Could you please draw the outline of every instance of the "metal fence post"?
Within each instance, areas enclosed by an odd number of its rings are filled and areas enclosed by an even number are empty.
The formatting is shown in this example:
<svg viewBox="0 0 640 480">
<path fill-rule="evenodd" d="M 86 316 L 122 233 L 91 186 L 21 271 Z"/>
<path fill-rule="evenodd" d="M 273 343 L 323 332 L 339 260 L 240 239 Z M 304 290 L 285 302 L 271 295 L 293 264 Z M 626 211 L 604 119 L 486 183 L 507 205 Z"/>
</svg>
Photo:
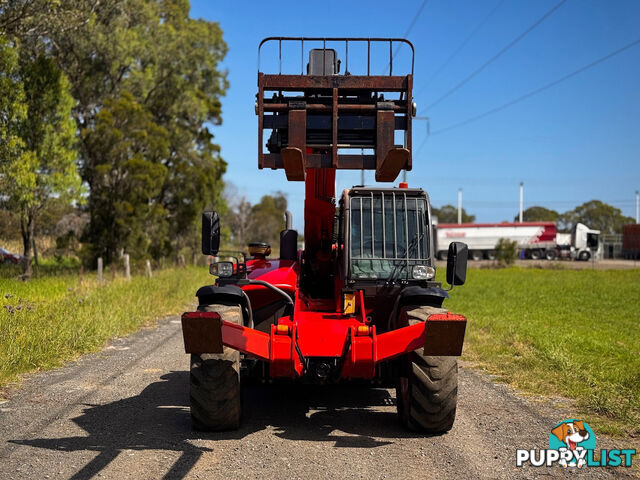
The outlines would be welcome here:
<svg viewBox="0 0 640 480">
<path fill-rule="evenodd" d="M 103 260 L 100 256 L 97 260 L 97 276 L 98 284 L 102 286 L 103 280 Z"/>
<path fill-rule="evenodd" d="M 131 277 L 130 272 L 130 255 L 125 253 L 124 257 L 125 275 L 126 280 L 130 282 Z"/>
</svg>

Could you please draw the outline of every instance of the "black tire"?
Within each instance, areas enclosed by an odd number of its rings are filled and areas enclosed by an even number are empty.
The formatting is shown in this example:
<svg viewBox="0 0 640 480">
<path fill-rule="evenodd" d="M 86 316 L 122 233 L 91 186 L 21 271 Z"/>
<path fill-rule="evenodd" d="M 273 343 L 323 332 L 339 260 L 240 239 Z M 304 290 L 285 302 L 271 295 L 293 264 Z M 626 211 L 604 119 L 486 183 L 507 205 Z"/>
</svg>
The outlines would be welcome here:
<svg viewBox="0 0 640 480">
<path fill-rule="evenodd" d="M 545 251 L 545 258 L 550 261 L 554 260 L 557 258 L 557 254 L 555 250 L 549 249 Z"/>
<path fill-rule="evenodd" d="M 437 253 L 437 255 L 438 259 L 442 261 L 446 261 L 448 257 L 448 251 L 442 250 Z"/>
<path fill-rule="evenodd" d="M 530 253 L 530 259 L 535 260 L 540 260 L 541 258 L 541 254 L 539 250 L 531 250 Z"/>
<path fill-rule="evenodd" d="M 487 259 L 492 261 L 496 259 L 496 252 L 495 250 L 491 250 L 486 253 L 486 255 Z"/>
<path fill-rule="evenodd" d="M 584 252 L 580 252 L 578 259 L 581 261 L 588 261 L 590 258 L 590 253 L 586 251 L 582 251 Z"/>
<path fill-rule="evenodd" d="M 233 430 L 239 428 L 242 410 L 241 404 L 240 361 L 240 352 L 224 346 L 223 353 L 219 354 L 192 354 L 190 372 L 190 399 L 192 426 L 195 430 L 214 431 Z M 242 325 L 242 312 L 240 306 L 212 305 L 200 305 L 198 311 L 211 311 L 219 313 L 223 320 Z"/>
<path fill-rule="evenodd" d="M 479 261 L 483 259 L 483 256 L 482 251 L 476 250 L 472 250 L 470 255 L 472 260 L 477 261 Z"/>
<path fill-rule="evenodd" d="M 425 356 L 422 348 L 405 356 L 402 360 L 401 371 L 396 390 L 398 417 L 403 426 L 413 431 L 425 433 L 445 433 L 452 428 L 455 418 L 457 403 L 458 369 L 457 357 L 443 356 Z M 400 314 L 400 326 L 413 324 L 425 321 L 429 315 L 436 313 L 446 313 L 445 309 L 433 307 L 404 307 Z"/>
</svg>

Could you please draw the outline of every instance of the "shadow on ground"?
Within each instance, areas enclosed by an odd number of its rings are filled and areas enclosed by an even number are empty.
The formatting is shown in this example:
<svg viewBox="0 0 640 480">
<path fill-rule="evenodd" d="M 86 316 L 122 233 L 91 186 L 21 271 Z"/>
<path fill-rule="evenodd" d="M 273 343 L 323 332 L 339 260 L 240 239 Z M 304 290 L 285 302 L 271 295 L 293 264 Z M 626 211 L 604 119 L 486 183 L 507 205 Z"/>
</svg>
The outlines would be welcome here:
<svg viewBox="0 0 640 480">
<path fill-rule="evenodd" d="M 395 405 L 387 390 L 353 386 L 273 385 L 250 385 L 245 388 L 243 409 L 244 417 L 241 429 L 231 432 L 209 433 L 192 431 L 190 422 L 188 388 L 188 372 L 172 372 L 161 377 L 161 381 L 151 383 L 138 395 L 102 405 L 88 405 L 82 414 L 72 420 L 87 432 L 87 436 L 10 440 L 16 444 L 60 451 L 97 451 L 97 456 L 73 476 L 73 480 L 89 479 L 102 471 L 124 450 L 164 450 L 181 452 L 180 457 L 165 475 L 165 479 L 183 479 L 204 453 L 213 449 L 196 445 L 190 441 L 201 439 L 215 448 L 215 440 L 241 439 L 252 433 L 273 426 L 278 437 L 295 441 L 333 442 L 335 447 L 372 448 L 391 443 L 397 439 L 413 436 L 398 424 L 394 408 L 383 411 L 373 408 Z"/>
</svg>

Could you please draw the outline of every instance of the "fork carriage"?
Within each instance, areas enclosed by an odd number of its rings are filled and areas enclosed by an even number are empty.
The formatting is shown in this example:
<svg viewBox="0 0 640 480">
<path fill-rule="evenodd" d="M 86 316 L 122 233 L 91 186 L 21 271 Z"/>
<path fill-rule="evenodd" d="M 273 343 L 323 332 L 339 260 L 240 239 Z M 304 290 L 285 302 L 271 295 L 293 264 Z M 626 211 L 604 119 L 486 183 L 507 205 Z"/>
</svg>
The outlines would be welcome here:
<svg viewBox="0 0 640 480">
<path fill-rule="evenodd" d="M 412 98 L 414 53 L 412 44 L 405 39 L 357 38 L 314 38 L 270 37 L 260 42 L 259 53 L 265 43 L 277 42 L 281 56 L 282 43 L 299 42 L 302 55 L 305 42 L 322 42 L 324 48 L 311 50 L 306 73 L 303 66 L 299 75 L 283 74 L 281 68 L 278 74 L 258 73 L 258 89 L 256 109 L 258 117 L 258 168 L 285 169 L 288 180 L 303 181 L 307 168 L 322 168 L 360 170 L 376 170 L 376 181 L 392 182 L 402 169 L 411 170 L 411 119 L 417 113 Z M 367 43 L 367 75 L 350 75 L 349 70 L 349 44 Z M 389 75 L 371 75 L 371 44 L 389 44 Z M 393 44 L 406 45 L 411 49 L 411 71 L 403 75 L 393 74 Z M 340 63 L 335 49 L 326 49 L 327 41 L 345 43 L 345 74 L 339 74 Z M 373 150 L 374 154 L 340 153 L 344 149 L 357 150 Z M 263 152 L 264 130 L 273 130 L 266 144 L 269 153 Z M 403 144 L 395 145 L 396 132 L 402 132 Z"/>
</svg>

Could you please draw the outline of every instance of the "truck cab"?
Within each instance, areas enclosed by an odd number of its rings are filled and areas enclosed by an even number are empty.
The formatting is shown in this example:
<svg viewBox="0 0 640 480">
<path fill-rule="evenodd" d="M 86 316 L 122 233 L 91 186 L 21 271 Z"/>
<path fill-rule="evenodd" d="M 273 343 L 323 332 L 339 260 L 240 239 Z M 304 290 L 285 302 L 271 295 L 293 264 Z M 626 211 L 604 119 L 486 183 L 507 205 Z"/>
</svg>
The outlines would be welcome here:
<svg viewBox="0 0 640 480">
<path fill-rule="evenodd" d="M 581 223 L 577 223 L 572 230 L 571 237 L 571 244 L 575 249 L 574 255 L 577 260 L 587 261 L 592 258 L 598 258 L 600 255 L 600 231 L 592 229 Z"/>
</svg>

